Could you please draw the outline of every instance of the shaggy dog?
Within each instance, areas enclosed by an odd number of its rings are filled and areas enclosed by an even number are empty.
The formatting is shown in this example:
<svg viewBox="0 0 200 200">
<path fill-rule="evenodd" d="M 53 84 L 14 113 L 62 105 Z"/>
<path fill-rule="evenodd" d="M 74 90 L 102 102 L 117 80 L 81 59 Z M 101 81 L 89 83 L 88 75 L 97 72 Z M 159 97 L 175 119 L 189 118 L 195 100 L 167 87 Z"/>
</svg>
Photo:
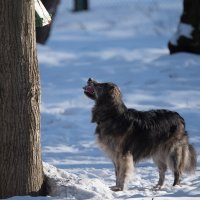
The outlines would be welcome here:
<svg viewBox="0 0 200 200">
<path fill-rule="evenodd" d="M 97 123 L 96 130 L 97 142 L 99 145 L 107 154 L 111 159 L 115 167 L 116 181 L 116 185 L 110 188 L 114 191 L 120 191 L 124 189 L 133 170 L 135 164 L 140 161 L 147 158 L 152 158 L 159 170 L 159 179 L 155 188 L 160 189 L 164 183 L 165 173 L 168 167 L 171 169 L 174 175 L 174 179 L 173 186 L 180 184 L 180 175 L 184 172 L 191 172 L 195 170 L 197 160 L 196 159 L 196 153 L 194 147 L 188 142 L 188 136 L 186 132 L 184 119 L 176 112 L 162 109 L 163 110 L 140 111 L 133 109 L 127 108 L 123 102 L 121 93 L 117 85 L 110 83 L 99 83 L 94 80 L 89 79 L 86 86 L 83 88 L 86 95 L 96 102 L 92 110 L 92 122 Z"/>
</svg>

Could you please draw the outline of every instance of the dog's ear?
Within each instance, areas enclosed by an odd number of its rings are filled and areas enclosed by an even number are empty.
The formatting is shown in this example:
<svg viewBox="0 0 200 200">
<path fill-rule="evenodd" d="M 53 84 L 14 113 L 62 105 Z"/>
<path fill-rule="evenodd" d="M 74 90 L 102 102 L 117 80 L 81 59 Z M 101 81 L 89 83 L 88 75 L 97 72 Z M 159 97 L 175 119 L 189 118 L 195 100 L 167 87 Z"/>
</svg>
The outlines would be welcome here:
<svg viewBox="0 0 200 200">
<path fill-rule="evenodd" d="M 117 101 L 117 100 L 121 100 L 121 91 L 120 90 L 116 85 L 113 89 L 112 93 L 112 97 Z"/>
</svg>

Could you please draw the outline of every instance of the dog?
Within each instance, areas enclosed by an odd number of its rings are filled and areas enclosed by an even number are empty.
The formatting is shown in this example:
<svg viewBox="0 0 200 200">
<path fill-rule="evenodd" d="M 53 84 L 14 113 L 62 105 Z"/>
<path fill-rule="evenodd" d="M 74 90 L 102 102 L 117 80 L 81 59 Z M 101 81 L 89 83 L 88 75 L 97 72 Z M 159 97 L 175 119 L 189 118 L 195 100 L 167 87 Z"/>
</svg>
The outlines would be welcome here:
<svg viewBox="0 0 200 200">
<path fill-rule="evenodd" d="M 111 159 L 115 167 L 116 185 L 110 188 L 114 191 L 120 191 L 124 190 L 134 169 L 135 164 L 144 159 L 152 158 L 159 170 L 159 179 L 155 189 L 160 189 L 163 185 L 165 177 L 165 173 L 168 167 L 171 169 L 174 175 L 174 179 L 173 186 L 180 184 L 180 177 L 183 172 L 194 172 L 197 164 L 197 160 L 195 148 L 189 143 L 188 135 L 185 129 L 185 123 L 183 118 L 176 112 L 163 109 L 146 111 L 140 111 L 126 107 L 122 99 L 122 95 L 117 85 L 109 82 L 105 83 L 100 83 L 89 78 L 85 87 L 83 87 L 85 95 L 96 102 L 92 110 L 92 122 L 97 124 L 96 129 L 97 143 Z"/>
</svg>

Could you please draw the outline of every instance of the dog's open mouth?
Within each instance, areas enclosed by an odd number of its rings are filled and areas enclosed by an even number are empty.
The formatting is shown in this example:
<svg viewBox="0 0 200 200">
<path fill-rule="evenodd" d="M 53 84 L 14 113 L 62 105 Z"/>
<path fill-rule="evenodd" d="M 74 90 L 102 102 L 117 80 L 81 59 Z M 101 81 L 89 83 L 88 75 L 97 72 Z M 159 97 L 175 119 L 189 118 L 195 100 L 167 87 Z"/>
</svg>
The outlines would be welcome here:
<svg viewBox="0 0 200 200">
<path fill-rule="evenodd" d="M 84 94 L 90 98 L 94 100 L 95 100 L 95 95 L 94 86 L 90 84 L 91 79 L 89 79 L 88 82 L 87 86 L 83 87 L 84 91 Z"/>
<path fill-rule="evenodd" d="M 85 86 L 84 89 L 84 93 L 89 97 L 93 99 L 95 99 L 95 97 L 94 88 L 91 86 Z"/>
</svg>

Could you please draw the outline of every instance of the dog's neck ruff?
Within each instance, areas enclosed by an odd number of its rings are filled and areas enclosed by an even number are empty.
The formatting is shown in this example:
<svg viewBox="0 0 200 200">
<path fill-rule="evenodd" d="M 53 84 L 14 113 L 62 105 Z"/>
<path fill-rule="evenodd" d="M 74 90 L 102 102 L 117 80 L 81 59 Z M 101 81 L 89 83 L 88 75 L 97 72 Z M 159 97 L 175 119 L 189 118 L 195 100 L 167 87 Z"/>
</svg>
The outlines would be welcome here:
<svg viewBox="0 0 200 200">
<path fill-rule="evenodd" d="M 94 122 L 98 124 L 98 125 L 107 121 L 116 119 L 117 118 L 124 114 L 127 110 L 127 109 L 123 102 L 120 104 L 119 104 L 111 106 L 99 105 L 95 105 L 92 110 L 92 122 Z"/>
</svg>

